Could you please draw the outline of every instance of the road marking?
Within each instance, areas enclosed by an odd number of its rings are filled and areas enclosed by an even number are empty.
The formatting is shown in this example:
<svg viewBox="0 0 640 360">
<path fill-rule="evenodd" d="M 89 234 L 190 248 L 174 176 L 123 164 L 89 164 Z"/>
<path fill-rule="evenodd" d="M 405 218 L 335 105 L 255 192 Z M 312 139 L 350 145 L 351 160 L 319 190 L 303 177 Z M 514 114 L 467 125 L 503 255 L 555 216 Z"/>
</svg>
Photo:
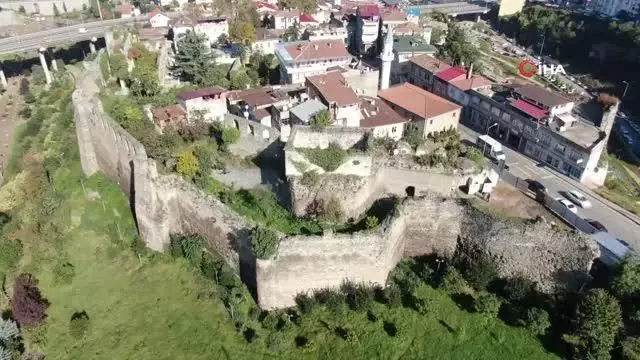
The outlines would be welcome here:
<svg viewBox="0 0 640 360">
<path fill-rule="evenodd" d="M 518 165 L 518 162 L 513 162 L 515 163 L 511 163 L 507 164 L 509 167 L 513 166 Z"/>
<path fill-rule="evenodd" d="M 550 174 L 548 175 L 542 176 L 541 179 L 549 179 L 555 177 L 554 175 Z"/>
<path fill-rule="evenodd" d="M 532 176 L 531 175 L 530 173 L 521 168 L 516 168 L 513 170 L 518 170 L 520 172 L 524 174 L 528 177 Z"/>
</svg>

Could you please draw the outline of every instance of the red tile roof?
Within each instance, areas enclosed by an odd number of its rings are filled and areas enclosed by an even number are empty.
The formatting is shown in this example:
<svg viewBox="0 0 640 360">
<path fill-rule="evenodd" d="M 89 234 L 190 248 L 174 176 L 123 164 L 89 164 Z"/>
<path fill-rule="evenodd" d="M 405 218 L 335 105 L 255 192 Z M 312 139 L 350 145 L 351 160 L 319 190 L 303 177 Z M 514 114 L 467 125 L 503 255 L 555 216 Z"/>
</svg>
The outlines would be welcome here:
<svg viewBox="0 0 640 360">
<path fill-rule="evenodd" d="M 156 107 L 151 110 L 153 117 L 154 121 L 159 122 L 165 122 L 172 119 L 177 119 L 186 116 L 186 113 L 182 107 L 176 104 L 164 107 Z"/>
<path fill-rule="evenodd" d="M 381 126 L 406 123 L 408 120 L 401 116 L 382 100 L 376 98 L 363 96 L 360 103 L 361 117 L 360 126 L 364 128 L 371 128 Z"/>
<path fill-rule="evenodd" d="M 163 14 L 162 14 L 161 9 L 159 7 L 155 7 L 154 10 L 149 13 L 149 18 L 151 18 L 159 14 L 160 14 L 165 15 Z"/>
<path fill-rule="evenodd" d="M 386 21 L 406 21 L 407 17 L 407 15 L 403 12 L 399 10 L 394 10 L 392 11 L 388 11 L 382 14 L 383 22 Z M 394 28 L 394 32 L 395 34 L 395 30 Z"/>
<path fill-rule="evenodd" d="M 364 5 L 357 6 L 360 11 L 360 15 L 364 17 L 372 17 L 379 16 L 380 14 L 380 9 L 377 5 L 373 4 L 368 4 Z"/>
<path fill-rule="evenodd" d="M 467 76 L 466 75 L 466 71 L 464 68 L 460 67 L 451 67 L 449 68 L 436 73 L 436 76 L 441 79 L 447 82 L 459 79 L 461 77 Z"/>
<path fill-rule="evenodd" d="M 256 3 L 256 7 L 257 9 L 264 8 L 269 9 L 274 11 L 278 11 L 279 9 L 276 5 L 270 4 L 266 2 L 263 2 L 259 1 L 257 2 Z"/>
<path fill-rule="evenodd" d="M 534 101 L 549 107 L 567 104 L 573 101 L 548 90 L 538 86 L 531 84 L 524 84 L 522 85 L 511 85 L 513 91 L 523 97 L 529 98 Z"/>
<path fill-rule="evenodd" d="M 461 106 L 457 105 L 434 94 L 416 86 L 408 83 L 403 83 L 378 92 L 378 96 L 386 101 L 414 114 L 424 119 L 428 119 L 440 115 L 453 111 L 461 109 Z"/>
<path fill-rule="evenodd" d="M 189 91 L 181 93 L 178 96 L 179 99 L 185 101 L 206 96 L 221 94 L 227 92 L 227 90 L 221 87 L 215 86 L 208 88 L 204 88 L 193 91 Z"/>
<path fill-rule="evenodd" d="M 119 13 L 124 15 L 128 15 L 132 13 L 134 8 L 136 7 L 130 3 L 123 3 L 121 4 L 116 6 L 116 12 L 120 12 Z"/>
<path fill-rule="evenodd" d="M 325 103 L 334 104 L 341 106 L 345 106 L 359 103 L 358 97 L 354 90 L 349 87 L 348 86 L 345 79 L 339 71 L 333 71 L 324 74 L 306 77 L 307 86 L 314 87 L 325 101 Z"/>
<path fill-rule="evenodd" d="M 396 26 L 393 30 L 394 35 L 405 35 L 417 33 L 421 33 L 425 30 L 418 25 L 412 22 L 406 22 L 404 23 Z"/>
<path fill-rule="evenodd" d="M 477 89 L 490 86 L 494 83 L 492 81 L 480 75 L 473 75 L 467 79 L 466 77 L 458 80 L 450 81 L 449 84 L 461 90 L 466 91 L 472 89 Z"/>
<path fill-rule="evenodd" d="M 530 116 L 537 120 L 539 120 L 547 116 L 548 112 L 529 103 L 523 100 L 519 99 L 511 102 L 512 106 Z"/>
<path fill-rule="evenodd" d="M 425 54 L 426 55 L 420 55 L 412 57 L 409 61 L 421 68 L 430 72 L 434 74 L 449 68 L 452 67 L 448 63 Z"/>
<path fill-rule="evenodd" d="M 290 55 L 292 59 L 299 61 L 305 61 L 322 59 L 346 57 L 350 56 L 346 49 L 343 40 L 315 40 L 289 45 L 284 47 Z"/>
<path fill-rule="evenodd" d="M 317 19 L 316 21 L 311 15 L 305 14 L 301 14 L 299 17 L 299 22 L 302 23 L 317 23 Z"/>
<path fill-rule="evenodd" d="M 258 107 L 273 104 L 287 99 L 287 95 L 279 92 L 269 87 L 264 87 L 262 88 L 258 88 L 243 90 L 233 91 L 229 93 L 228 98 L 231 101 L 242 101 L 248 105 Z"/>
</svg>

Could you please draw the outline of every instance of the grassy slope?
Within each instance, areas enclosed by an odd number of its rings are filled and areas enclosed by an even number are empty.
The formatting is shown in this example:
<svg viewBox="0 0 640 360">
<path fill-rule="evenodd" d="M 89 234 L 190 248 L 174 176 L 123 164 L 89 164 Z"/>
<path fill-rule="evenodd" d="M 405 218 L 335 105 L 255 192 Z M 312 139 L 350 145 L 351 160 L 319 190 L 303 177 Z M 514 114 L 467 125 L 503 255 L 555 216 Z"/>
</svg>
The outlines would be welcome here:
<svg viewBox="0 0 640 360">
<path fill-rule="evenodd" d="M 597 191 L 600 195 L 635 214 L 640 214 L 640 186 L 628 172 L 623 161 L 612 156 L 608 156 L 608 160 L 610 173 L 607 177 L 604 187 L 599 188 Z"/>
<path fill-rule="evenodd" d="M 42 327 L 25 331 L 24 335 L 29 349 L 42 349 L 50 359 L 154 359 L 293 359 L 310 358 L 333 359 L 508 359 L 552 359 L 556 356 L 545 353 L 540 343 L 523 329 L 511 328 L 500 322 L 460 310 L 449 297 L 425 285 L 420 289 L 433 299 L 433 309 L 428 316 L 422 316 L 409 309 L 389 309 L 377 303 L 374 309 L 380 319 L 375 323 L 368 320 L 366 314 L 346 310 L 342 313 L 332 313 L 318 307 L 312 315 L 305 316 L 300 325 L 272 335 L 260 328 L 254 319 L 245 324 L 258 330 L 258 341 L 249 345 L 236 332 L 225 309 L 218 299 L 215 286 L 196 272 L 183 259 L 175 260 L 159 254 L 137 257 L 129 246 L 135 235 L 135 228 L 126 199 L 117 186 L 99 175 L 83 181 L 77 156 L 67 150 L 65 162 L 55 173 L 53 184 L 61 201 L 51 219 L 63 228 L 61 237 L 38 236 L 28 232 L 30 211 L 41 205 L 30 199 L 16 215 L 27 230 L 19 230 L 26 250 L 20 265 L 21 271 L 30 271 L 38 277 L 44 295 L 51 303 L 48 320 Z M 86 311 L 91 319 L 91 328 L 83 340 L 70 337 L 68 330 L 70 317 L 76 311 Z M 53 270 L 57 264 L 68 262 L 74 266 L 75 276 L 70 283 L 60 283 Z M 349 343 L 335 335 L 337 326 L 348 326 L 359 334 L 357 342 Z M 60 126 L 46 124 L 40 135 L 56 133 L 74 139 L 73 128 L 61 133 Z M 309 337 L 313 345 L 304 349 L 296 348 L 294 339 L 301 335 Z M 400 332 L 393 337 L 386 334 L 382 321 L 393 321 Z M 52 151 L 58 139 L 50 136 L 50 146 L 36 146 L 38 150 Z M 279 353 L 269 352 L 275 338 L 280 339 Z M 251 300 L 246 300 L 244 308 L 251 306 Z"/>
</svg>

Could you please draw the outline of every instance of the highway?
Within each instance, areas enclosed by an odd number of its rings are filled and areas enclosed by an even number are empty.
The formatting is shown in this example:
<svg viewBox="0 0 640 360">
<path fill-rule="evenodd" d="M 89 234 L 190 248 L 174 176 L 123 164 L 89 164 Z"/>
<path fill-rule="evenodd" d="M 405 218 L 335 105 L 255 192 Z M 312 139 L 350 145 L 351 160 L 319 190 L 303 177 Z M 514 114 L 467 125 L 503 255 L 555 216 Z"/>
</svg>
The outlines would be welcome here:
<svg viewBox="0 0 640 360">
<path fill-rule="evenodd" d="M 50 47 L 73 43 L 81 41 L 89 40 L 94 37 L 104 37 L 105 32 L 114 26 L 139 22 L 146 22 L 148 18 L 147 14 L 136 17 L 105 20 L 85 23 L 51 29 L 2 39 L 0 39 L 0 55 L 7 55 L 19 52 L 34 50 L 44 47 Z M 86 28 L 86 32 L 80 30 Z"/>
<path fill-rule="evenodd" d="M 578 208 L 578 215 L 582 217 L 597 220 L 607 227 L 609 233 L 626 241 L 636 249 L 640 249 L 640 218 L 601 197 L 582 184 L 545 166 L 539 166 L 538 162 L 510 148 L 502 146 L 507 158 L 507 164 L 511 173 L 523 179 L 532 179 L 540 182 L 547 187 L 549 194 L 555 198 L 562 197 L 561 192 L 576 190 L 582 192 L 592 203 L 593 207 L 588 209 Z M 475 143 L 479 134 L 461 123 L 458 128 L 462 138 Z"/>
</svg>

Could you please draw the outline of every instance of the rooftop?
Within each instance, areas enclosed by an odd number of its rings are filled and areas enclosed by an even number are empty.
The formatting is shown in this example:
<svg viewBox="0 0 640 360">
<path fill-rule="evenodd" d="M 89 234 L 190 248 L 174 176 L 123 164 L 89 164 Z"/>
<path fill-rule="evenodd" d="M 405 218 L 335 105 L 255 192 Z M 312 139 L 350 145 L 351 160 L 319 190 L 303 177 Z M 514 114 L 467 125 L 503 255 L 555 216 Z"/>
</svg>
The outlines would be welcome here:
<svg viewBox="0 0 640 360">
<path fill-rule="evenodd" d="M 388 11 L 382 14 L 383 22 L 395 22 L 406 21 L 407 19 L 407 15 L 403 12 L 399 10 L 391 10 L 393 11 Z"/>
<path fill-rule="evenodd" d="M 467 78 L 467 71 L 469 70 L 462 67 L 451 67 L 436 73 L 436 76 L 440 79 L 463 91 L 485 87 L 487 87 L 493 84 L 490 80 L 480 75 L 475 75 L 471 74 L 471 76 Z"/>
<path fill-rule="evenodd" d="M 288 18 L 297 18 L 300 16 L 300 12 L 296 10 L 281 10 L 276 12 L 272 15 L 275 17 Z"/>
<path fill-rule="evenodd" d="M 138 36 L 141 40 L 146 39 L 159 38 L 163 38 L 166 34 L 166 29 L 162 28 L 140 28 L 139 31 Z"/>
<path fill-rule="evenodd" d="M 256 31 L 256 41 L 264 40 L 268 40 L 279 39 L 282 34 L 284 34 L 285 30 L 275 29 L 257 28 Z"/>
<path fill-rule="evenodd" d="M 432 73 L 436 73 L 451 67 L 449 64 L 443 61 L 429 55 L 423 54 L 425 55 L 420 55 L 412 57 L 410 61 L 419 67 L 423 69 Z"/>
<path fill-rule="evenodd" d="M 258 1 L 257 3 L 256 1 L 256 8 L 258 9 L 262 8 L 269 9 L 273 11 L 278 11 L 279 9 L 277 5 L 267 3 L 267 2 Z"/>
<path fill-rule="evenodd" d="M 360 106 L 361 116 L 360 127 L 367 128 L 373 128 L 373 127 L 405 123 L 409 121 L 404 118 L 383 101 L 373 97 L 363 96 L 360 100 Z"/>
<path fill-rule="evenodd" d="M 360 12 L 361 17 L 375 17 L 380 16 L 380 8 L 375 4 L 365 4 L 367 5 L 362 5 L 358 6 L 358 8 Z"/>
<path fill-rule="evenodd" d="M 299 18 L 299 22 L 302 23 L 317 23 L 318 21 L 312 16 L 308 14 L 300 14 Z"/>
<path fill-rule="evenodd" d="M 402 53 L 416 52 L 423 53 L 437 53 L 437 48 L 435 46 L 428 44 L 422 36 L 414 35 L 395 35 L 394 38 L 394 43 L 393 48 L 395 52 Z"/>
<path fill-rule="evenodd" d="M 424 119 L 428 119 L 449 112 L 460 109 L 461 107 L 432 93 L 409 83 L 403 83 L 378 92 L 378 96 L 386 101 L 406 110 Z"/>
<path fill-rule="evenodd" d="M 309 61 L 323 59 L 349 57 L 349 55 L 342 40 L 314 40 L 283 44 L 282 48 L 292 60 L 299 61 Z"/>
<path fill-rule="evenodd" d="M 124 15 L 128 15 L 132 13 L 135 7 L 135 6 L 130 3 L 129 3 L 126 2 L 116 6 L 116 12 L 120 12 L 119 13 Z"/>
<path fill-rule="evenodd" d="M 422 33 L 426 31 L 431 31 L 431 28 L 423 28 L 416 24 L 412 22 L 405 22 L 401 24 L 400 24 L 393 28 L 393 30 L 394 34 L 399 35 L 405 35 L 418 34 Z"/>
<path fill-rule="evenodd" d="M 231 91 L 227 97 L 230 101 L 241 101 L 250 106 L 261 107 L 261 106 L 273 104 L 284 100 L 288 100 L 289 97 L 286 91 L 282 91 L 269 87 L 262 87 L 264 88 L 259 88 L 243 90 Z"/>
<path fill-rule="evenodd" d="M 221 94 L 227 92 L 227 89 L 217 86 L 208 88 L 204 88 L 193 91 L 188 91 L 178 94 L 178 98 L 185 101 L 206 96 L 216 95 Z"/>
<path fill-rule="evenodd" d="M 359 99 L 354 90 L 349 87 L 345 79 L 340 71 L 332 71 L 324 74 L 307 77 L 307 83 L 315 88 L 321 96 L 327 103 L 332 104 L 334 103 L 340 106 L 344 106 L 358 103 Z"/>
<path fill-rule="evenodd" d="M 512 88 L 514 93 L 516 93 L 523 97 L 530 99 L 546 106 L 554 106 L 567 104 L 573 102 L 573 101 L 555 93 L 541 87 L 531 84 L 522 84 L 518 85 L 511 85 L 510 88 Z"/>
<path fill-rule="evenodd" d="M 459 79 L 462 75 L 462 77 L 466 76 L 466 69 L 465 69 L 461 67 L 451 67 L 449 68 L 441 71 L 437 73 L 436 74 L 437 77 L 447 82 Z"/>
<path fill-rule="evenodd" d="M 308 123 L 313 116 L 317 113 L 323 110 L 327 110 L 327 107 L 322 103 L 320 101 L 311 99 L 296 106 L 290 109 L 290 113 L 294 115 L 298 118 L 305 123 Z"/>
<path fill-rule="evenodd" d="M 151 110 L 153 117 L 154 121 L 159 122 L 164 122 L 168 120 L 181 117 L 186 115 L 186 113 L 182 107 L 176 104 L 164 107 L 156 107 Z"/>
<path fill-rule="evenodd" d="M 544 110 L 521 99 L 517 99 L 510 102 L 511 106 L 517 109 L 536 120 L 539 121 L 546 117 L 548 114 L 548 112 Z"/>
</svg>

